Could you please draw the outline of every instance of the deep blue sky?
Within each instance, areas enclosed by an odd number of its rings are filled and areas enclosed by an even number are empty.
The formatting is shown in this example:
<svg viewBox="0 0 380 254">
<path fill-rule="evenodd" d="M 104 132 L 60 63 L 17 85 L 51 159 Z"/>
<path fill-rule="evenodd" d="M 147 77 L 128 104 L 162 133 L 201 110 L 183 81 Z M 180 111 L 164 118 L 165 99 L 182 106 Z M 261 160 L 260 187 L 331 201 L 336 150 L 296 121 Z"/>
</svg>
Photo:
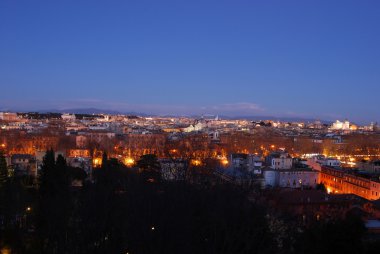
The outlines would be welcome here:
<svg viewBox="0 0 380 254">
<path fill-rule="evenodd" d="M 380 121 L 380 1 L 350 0 L 283 1 L 223 0 L 211 1 L 205 0 L 177 1 L 151 0 L 96 1 L 92 0 L 38 1 L 0 0 L 0 109 L 27 110 L 91 107 L 160 114 L 169 113 L 216 113 L 230 115 L 254 115 L 297 116 L 329 119 L 348 118 L 355 121 Z"/>
</svg>

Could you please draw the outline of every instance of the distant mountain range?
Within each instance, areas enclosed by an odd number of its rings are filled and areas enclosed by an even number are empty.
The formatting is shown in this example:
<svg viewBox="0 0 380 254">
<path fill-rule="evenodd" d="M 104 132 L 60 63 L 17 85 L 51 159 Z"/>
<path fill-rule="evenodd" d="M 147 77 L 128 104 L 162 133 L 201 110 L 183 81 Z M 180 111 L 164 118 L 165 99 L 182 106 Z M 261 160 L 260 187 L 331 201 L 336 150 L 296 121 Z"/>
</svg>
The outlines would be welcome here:
<svg viewBox="0 0 380 254">
<path fill-rule="evenodd" d="M 54 113 L 60 113 L 79 114 L 101 114 L 120 115 L 120 114 L 127 115 L 133 115 L 146 116 L 146 114 L 139 113 L 133 112 L 123 112 L 112 110 L 106 110 L 94 108 L 76 108 L 72 109 L 63 109 L 59 110 L 55 109 L 49 110 L 42 110 L 37 112 L 44 113 L 49 113 L 47 112 Z"/>
<path fill-rule="evenodd" d="M 244 119 L 254 121 L 266 120 L 270 120 L 284 122 L 307 122 L 311 123 L 316 121 L 319 120 L 321 123 L 326 124 L 330 124 L 333 122 L 331 121 L 319 119 L 308 118 L 294 117 L 284 117 L 264 116 L 241 116 L 237 117 L 219 116 L 223 119 L 229 119 L 233 120 Z"/>
<path fill-rule="evenodd" d="M 232 116 L 218 115 L 219 119 L 234 120 L 243 120 L 241 119 L 252 121 L 261 121 L 268 120 L 284 122 L 299 122 L 312 123 L 318 120 L 323 124 L 330 124 L 334 121 L 330 121 L 321 119 L 312 118 L 290 117 L 285 117 L 263 116 Z M 164 115 L 160 115 L 160 116 L 165 117 L 188 117 L 195 118 L 199 119 L 203 117 L 207 119 L 213 119 L 217 116 L 215 115 L 209 115 L 211 114 L 203 115 L 175 115 L 168 114 Z M 138 114 L 137 115 L 143 116 L 145 115 Z M 154 115 L 149 115 L 152 116 Z"/>
</svg>

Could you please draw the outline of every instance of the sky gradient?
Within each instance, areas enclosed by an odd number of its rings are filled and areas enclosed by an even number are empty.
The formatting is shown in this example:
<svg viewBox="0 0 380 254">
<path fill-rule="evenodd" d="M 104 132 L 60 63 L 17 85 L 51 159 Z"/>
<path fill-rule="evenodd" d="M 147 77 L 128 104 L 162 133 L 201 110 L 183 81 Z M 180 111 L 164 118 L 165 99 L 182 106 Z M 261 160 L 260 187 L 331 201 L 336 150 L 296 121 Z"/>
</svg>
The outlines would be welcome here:
<svg viewBox="0 0 380 254">
<path fill-rule="evenodd" d="M 260 115 L 317 118 L 330 120 L 347 118 L 359 122 L 380 121 L 380 1 L 321 0 L 315 1 L 259 1 L 247 0 L 215 1 L 201 0 L 183 1 L 129 0 L 117 1 L 27 1 L 1 0 L 0 5 L 0 110 L 39 110 L 93 107 L 103 109 L 141 112 L 151 114 L 215 114 L 235 116 Z"/>
</svg>

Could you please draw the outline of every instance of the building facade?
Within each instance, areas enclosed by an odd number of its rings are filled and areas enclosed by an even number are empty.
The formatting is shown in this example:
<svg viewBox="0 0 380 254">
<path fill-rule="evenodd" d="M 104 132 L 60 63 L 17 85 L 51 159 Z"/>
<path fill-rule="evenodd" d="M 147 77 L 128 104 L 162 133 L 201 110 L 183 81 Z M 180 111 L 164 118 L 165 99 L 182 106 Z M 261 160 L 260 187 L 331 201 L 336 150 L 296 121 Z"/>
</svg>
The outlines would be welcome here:
<svg viewBox="0 0 380 254">
<path fill-rule="evenodd" d="M 321 171 L 320 182 L 326 186 L 328 193 L 333 193 L 354 194 L 363 198 L 370 200 L 376 200 L 380 198 L 380 183 L 378 179 L 374 179 L 369 175 L 357 174 L 357 173 L 339 168 L 335 168 L 323 166 Z"/>
</svg>

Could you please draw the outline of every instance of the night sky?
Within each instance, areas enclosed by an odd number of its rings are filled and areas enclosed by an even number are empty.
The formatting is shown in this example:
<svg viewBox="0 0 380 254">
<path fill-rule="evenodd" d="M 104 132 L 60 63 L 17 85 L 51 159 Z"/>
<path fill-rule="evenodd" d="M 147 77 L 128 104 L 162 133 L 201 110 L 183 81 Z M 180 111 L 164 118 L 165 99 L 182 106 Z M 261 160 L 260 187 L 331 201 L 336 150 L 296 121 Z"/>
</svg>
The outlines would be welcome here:
<svg viewBox="0 0 380 254">
<path fill-rule="evenodd" d="M 331 120 L 347 118 L 359 122 L 380 121 L 380 1 L 351 0 L 286 1 L 222 0 L 212 1 L 204 0 L 168 1 L 160 0 L 86 1 L 76 0 L 70 1 L 0 0 L 0 110 L 34 110 L 84 108 L 112 109 L 123 112 L 132 111 L 153 114 L 215 114 L 235 116 L 253 115 L 316 118 Z"/>
</svg>

